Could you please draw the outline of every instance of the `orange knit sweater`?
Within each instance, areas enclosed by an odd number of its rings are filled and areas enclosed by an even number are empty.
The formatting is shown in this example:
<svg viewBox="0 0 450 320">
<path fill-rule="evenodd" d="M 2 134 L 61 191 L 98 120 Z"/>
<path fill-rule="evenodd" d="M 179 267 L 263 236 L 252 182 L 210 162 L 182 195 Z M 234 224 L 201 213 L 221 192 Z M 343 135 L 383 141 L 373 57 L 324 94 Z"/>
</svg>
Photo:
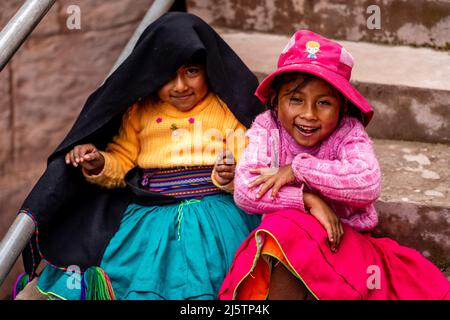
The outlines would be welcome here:
<svg viewBox="0 0 450 320">
<path fill-rule="evenodd" d="M 235 117 L 225 104 L 214 93 L 210 93 L 197 105 L 185 113 L 168 103 L 162 103 L 141 105 L 137 103 L 130 107 L 125 114 L 119 132 L 108 145 L 105 151 L 101 151 L 105 159 L 105 165 L 102 171 L 97 175 L 89 175 L 83 172 L 88 181 L 108 188 L 125 187 L 124 175 L 131 169 L 136 166 L 143 168 L 167 168 L 185 166 L 214 165 L 219 152 L 228 148 L 237 160 L 245 147 L 245 133 L 246 129 Z M 233 182 L 225 186 L 219 185 L 215 179 L 213 171 L 212 176 L 215 185 L 229 192 L 233 191 Z"/>
</svg>

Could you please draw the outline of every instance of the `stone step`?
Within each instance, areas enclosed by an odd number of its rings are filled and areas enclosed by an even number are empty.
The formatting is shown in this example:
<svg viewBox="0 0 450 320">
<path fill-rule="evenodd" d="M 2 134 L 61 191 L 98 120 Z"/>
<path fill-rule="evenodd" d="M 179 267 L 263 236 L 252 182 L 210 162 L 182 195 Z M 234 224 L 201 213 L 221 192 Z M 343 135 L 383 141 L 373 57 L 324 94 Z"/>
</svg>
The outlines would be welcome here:
<svg viewBox="0 0 450 320">
<path fill-rule="evenodd" d="M 374 139 L 374 148 L 381 167 L 382 175 L 382 193 L 376 205 L 379 216 L 379 225 L 373 233 L 377 236 L 387 236 L 406 246 L 414 248 L 432 261 L 446 273 L 450 281 L 450 146 L 444 144 Z"/>
<path fill-rule="evenodd" d="M 373 139 L 375 151 L 381 167 L 382 175 L 382 193 L 376 205 L 379 216 L 379 225 L 373 233 L 378 237 L 389 237 L 406 246 L 416 249 L 438 266 L 450 280 L 450 183 L 450 147 L 445 144 Z M 43 163 L 25 170 L 18 168 L 13 171 L 11 176 L 0 177 L 0 189 L 7 192 L 0 192 L 0 212 L 5 213 L 0 218 L 0 240 L 4 235 L 15 217 L 16 211 L 44 170 L 45 164 Z"/>
<path fill-rule="evenodd" d="M 383 139 L 394 139 L 414 141 L 450 143 L 450 57 L 448 53 L 425 48 L 414 48 L 403 46 L 390 46 L 373 44 L 361 42 L 339 41 L 354 57 L 355 61 L 352 77 L 352 82 L 371 103 L 375 109 L 375 117 L 367 129 L 372 137 Z M 289 40 L 289 36 L 255 32 L 244 32 L 236 30 L 215 28 L 225 40 L 260 79 L 275 69 L 278 56 Z"/>
<path fill-rule="evenodd" d="M 343 40 L 415 46 L 422 46 L 450 50 L 450 0 L 416 0 L 412 1 L 398 0 L 369 1 L 363 0 L 329 1 L 325 0 L 305 1 L 279 0 L 253 1 L 229 0 L 215 2 L 213 6 L 209 0 L 188 0 L 188 7 L 190 12 L 197 14 L 216 27 L 232 28 L 241 30 L 265 32 L 279 34 L 290 34 L 301 28 L 309 29 L 329 37 Z"/>
</svg>

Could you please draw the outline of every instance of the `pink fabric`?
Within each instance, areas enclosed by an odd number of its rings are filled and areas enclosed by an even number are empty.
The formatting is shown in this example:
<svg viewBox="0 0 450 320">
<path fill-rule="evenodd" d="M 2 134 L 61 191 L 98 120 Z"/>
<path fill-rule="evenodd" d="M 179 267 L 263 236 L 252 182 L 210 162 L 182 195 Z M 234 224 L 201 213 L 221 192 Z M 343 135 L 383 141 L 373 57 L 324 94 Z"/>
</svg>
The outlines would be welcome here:
<svg viewBox="0 0 450 320">
<path fill-rule="evenodd" d="M 270 111 L 266 111 L 257 117 L 248 133 L 249 143 L 236 168 L 234 199 L 237 205 L 249 213 L 269 214 L 278 210 L 289 208 L 305 211 L 303 201 L 303 188 L 320 193 L 344 223 L 359 231 L 371 230 L 377 225 L 378 219 L 373 203 L 379 196 L 381 189 L 381 176 L 378 162 L 373 151 L 372 143 L 364 129 L 363 125 L 356 119 L 349 117 L 344 117 L 339 126 L 332 134 L 318 146 L 313 148 L 306 148 L 299 145 L 294 140 L 277 122 L 271 115 Z M 256 198 L 257 188 L 249 189 L 247 183 L 258 175 L 248 172 L 252 168 L 269 167 L 276 152 L 278 154 L 279 166 L 291 164 L 297 179 L 297 184 L 283 187 L 274 201 L 269 199 L 270 191 L 260 199 Z M 278 151 L 271 150 L 272 139 L 277 139 Z"/>
<path fill-rule="evenodd" d="M 324 229 L 313 216 L 294 210 L 288 209 L 267 215 L 258 228 L 241 244 L 236 253 L 234 261 L 225 279 L 219 292 L 219 299 L 230 300 L 234 298 L 234 291 L 240 282 L 252 269 L 253 261 L 258 248 L 257 233 L 262 240 L 265 233 L 270 233 L 278 240 L 288 259 L 297 272 L 315 295 L 322 300 L 372 299 L 377 300 L 429 300 L 450 299 L 450 283 L 440 271 L 417 251 L 400 245 L 396 242 L 387 238 L 374 238 L 367 234 L 360 234 L 348 226 L 344 225 L 344 235 L 337 253 L 332 253 L 327 242 L 327 235 Z"/>
<path fill-rule="evenodd" d="M 318 146 L 309 149 L 298 145 L 267 111 L 257 117 L 248 133 L 250 142 L 236 168 L 234 200 L 236 204 L 251 214 L 265 214 L 261 224 L 242 244 L 236 253 L 234 261 L 222 285 L 219 295 L 219 299 L 232 299 L 236 289 L 243 278 L 251 272 L 258 248 L 262 247 L 265 233 L 270 233 L 278 240 L 287 258 L 314 294 L 320 299 L 450 299 L 450 283 L 438 268 L 416 251 L 402 246 L 388 238 L 374 238 L 356 231 L 371 231 L 377 224 L 377 215 L 373 204 L 380 193 L 380 169 L 372 148 L 372 144 L 361 123 L 351 117 L 344 117 L 336 130 Z M 303 187 L 320 193 L 334 210 L 344 224 L 344 235 L 336 254 L 330 250 L 325 229 L 314 217 L 305 212 L 302 195 Z M 297 179 L 296 184 L 282 187 L 276 199 L 270 200 L 267 194 L 260 199 L 256 199 L 257 188 L 249 189 L 246 184 L 257 176 L 248 171 L 252 168 L 268 167 L 277 158 L 279 166 L 291 163 Z M 379 272 L 379 288 L 370 284 L 370 275 Z"/>
<path fill-rule="evenodd" d="M 265 78 L 258 87 L 254 94 L 265 104 L 269 95 L 272 80 L 279 74 L 289 72 L 304 72 L 312 74 L 325 80 L 338 90 L 363 112 L 364 116 L 364 126 L 369 123 L 373 115 L 373 109 L 369 102 L 351 85 L 350 81 L 351 73 L 353 66 L 353 58 L 349 52 L 338 43 L 309 30 L 298 30 L 292 37 L 279 56 L 276 70 Z"/>
</svg>

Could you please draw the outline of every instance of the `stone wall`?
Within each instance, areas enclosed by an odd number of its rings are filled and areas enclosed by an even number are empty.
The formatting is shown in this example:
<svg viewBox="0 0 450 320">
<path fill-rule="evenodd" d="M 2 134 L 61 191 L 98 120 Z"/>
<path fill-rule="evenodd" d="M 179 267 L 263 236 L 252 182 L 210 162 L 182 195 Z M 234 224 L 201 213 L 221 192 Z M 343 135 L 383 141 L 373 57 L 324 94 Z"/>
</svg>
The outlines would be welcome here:
<svg viewBox="0 0 450 320">
<path fill-rule="evenodd" d="M 210 0 L 188 0 L 189 11 L 198 14 L 214 25 L 242 30 L 250 30 L 281 34 L 291 34 L 301 28 L 306 28 L 335 39 L 419 46 L 426 46 L 443 49 L 450 49 L 450 0 L 416 0 L 412 1 L 398 0 L 252 0 L 217 0 L 212 7 Z M 380 14 L 380 29 L 368 29 L 367 21 L 376 11 L 367 10 L 370 5 L 378 5 Z"/>
<path fill-rule="evenodd" d="M 0 75 L 0 163 L 0 238 L 3 237 L 15 217 L 16 212 L 26 196 L 44 170 L 46 159 L 68 131 L 82 107 L 89 94 L 99 86 L 103 81 L 153 0 L 58 0 Z M 20 0 L 2 0 L 0 6 L 0 28 L 4 27 L 24 1 Z M 81 18 L 80 29 L 70 30 L 67 26 L 67 20 L 71 14 L 67 9 L 69 5 L 76 5 L 80 8 Z M 0 291 L 0 299 L 5 298 L 9 295 L 12 283 L 22 267 L 19 261 Z"/>
</svg>

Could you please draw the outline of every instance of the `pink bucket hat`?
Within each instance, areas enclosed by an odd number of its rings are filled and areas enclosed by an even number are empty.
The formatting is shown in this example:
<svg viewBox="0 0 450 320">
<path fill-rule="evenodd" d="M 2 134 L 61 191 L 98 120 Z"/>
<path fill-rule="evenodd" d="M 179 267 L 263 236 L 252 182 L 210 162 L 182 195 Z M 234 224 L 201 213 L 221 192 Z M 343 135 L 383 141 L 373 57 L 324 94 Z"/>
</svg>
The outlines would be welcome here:
<svg viewBox="0 0 450 320">
<path fill-rule="evenodd" d="M 321 78 L 329 83 L 338 90 L 359 109 L 364 113 L 364 125 L 367 125 L 373 116 L 373 108 L 369 103 L 349 82 L 353 65 L 353 58 L 347 50 L 339 44 L 324 37 L 308 30 L 298 30 L 292 37 L 281 53 L 278 60 L 277 70 L 265 78 L 258 87 L 255 94 L 263 103 L 266 103 L 272 81 L 278 74 L 289 72 L 303 72 L 311 74 Z"/>
</svg>

